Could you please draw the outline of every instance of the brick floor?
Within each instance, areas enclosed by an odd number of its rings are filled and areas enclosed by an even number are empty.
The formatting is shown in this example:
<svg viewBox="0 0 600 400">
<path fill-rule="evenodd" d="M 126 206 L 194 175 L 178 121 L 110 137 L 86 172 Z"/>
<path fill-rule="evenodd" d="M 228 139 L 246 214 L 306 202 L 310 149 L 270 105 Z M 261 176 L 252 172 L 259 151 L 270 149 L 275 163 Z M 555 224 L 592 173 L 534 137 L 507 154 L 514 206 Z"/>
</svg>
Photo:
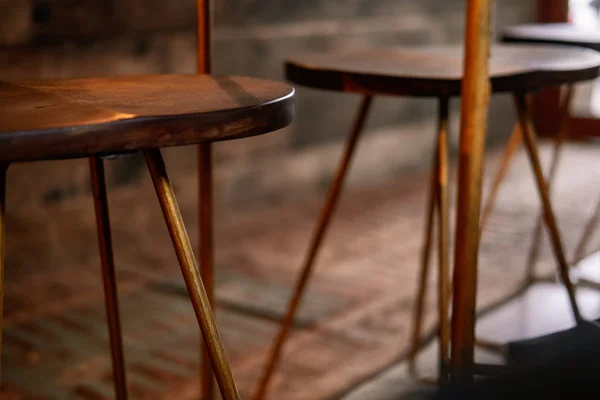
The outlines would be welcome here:
<svg viewBox="0 0 600 400">
<path fill-rule="evenodd" d="M 426 174 L 414 172 L 381 185 L 347 192 L 318 261 L 318 268 L 272 388 L 272 399 L 325 399 L 335 397 L 397 359 L 406 348 L 422 232 Z M 24 225 L 8 228 L 5 327 L 3 364 L 4 398 L 41 399 L 112 399 L 110 365 L 92 215 L 74 224 L 67 223 L 83 211 L 76 207 L 54 209 L 54 217 L 66 221 L 49 232 L 41 220 L 31 231 L 30 244 L 11 239 L 11 234 Z M 123 193 L 112 213 L 130 393 L 133 399 L 194 399 L 198 397 L 197 373 L 199 337 L 196 323 L 157 207 L 150 213 L 135 208 L 137 196 L 152 196 L 149 185 L 144 193 Z M 243 398 L 250 395 L 286 302 L 322 200 L 318 199 L 302 204 L 294 204 L 233 219 L 217 231 L 217 284 L 219 325 Z M 479 305 L 484 306 L 508 294 L 520 280 L 538 205 L 525 157 L 518 156 L 482 244 Z M 572 249 L 600 191 L 593 183 L 599 180 L 598 149 L 571 146 L 564 156 L 561 172 L 555 189 L 559 219 L 568 249 Z M 64 237 L 80 237 L 82 246 L 72 250 L 72 259 L 52 260 L 52 249 Z M 427 327 L 434 326 L 433 296 L 428 302 Z M 550 264 L 551 255 L 545 243 L 540 264 Z M 194 216 L 193 203 L 182 206 L 184 215 Z M 49 250 L 49 254 L 32 251 L 34 245 Z M 195 235 L 194 219 L 189 217 L 192 240 Z M 487 164 L 492 170 L 497 158 L 491 156 Z"/>
</svg>

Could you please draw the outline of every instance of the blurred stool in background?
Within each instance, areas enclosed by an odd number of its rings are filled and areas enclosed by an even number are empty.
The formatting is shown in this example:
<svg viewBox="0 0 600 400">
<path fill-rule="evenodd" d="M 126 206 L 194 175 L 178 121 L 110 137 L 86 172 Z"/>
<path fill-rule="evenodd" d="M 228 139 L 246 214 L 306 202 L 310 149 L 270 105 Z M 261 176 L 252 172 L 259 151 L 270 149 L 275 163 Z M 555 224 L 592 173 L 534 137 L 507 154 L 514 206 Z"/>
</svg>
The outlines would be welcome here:
<svg viewBox="0 0 600 400">
<path fill-rule="evenodd" d="M 547 44 L 562 45 L 567 53 L 567 46 L 576 46 L 600 51 L 600 29 L 588 28 L 580 28 L 567 23 L 550 23 L 548 24 L 532 24 L 509 27 L 501 31 L 501 38 L 503 42 L 534 45 Z M 600 129 L 600 114 L 594 114 L 594 108 L 599 106 L 592 102 L 587 118 L 577 126 L 573 126 L 575 121 L 570 114 L 575 94 L 574 81 L 565 85 L 559 110 L 559 122 L 557 131 L 552 133 L 554 142 L 553 151 L 547 177 L 548 186 L 551 187 L 556 176 L 562 148 L 567 140 L 588 141 L 600 137 L 600 130 L 594 129 L 594 124 Z M 497 193 L 522 138 L 521 132 L 514 131 L 503 156 L 502 165 L 494 180 L 492 192 L 484 207 L 482 219 L 487 219 L 493 206 Z M 592 237 L 600 224 L 600 198 L 586 224 L 570 261 L 571 266 L 576 265 L 588 255 L 587 251 Z M 535 282 L 553 280 L 552 276 L 548 278 L 537 277 L 534 270 L 536 262 L 539 256 L 543 219 L 542 213 L 540 213 L 533 234 L 533 239 L 526 265 L 526 280 L 531 284 Z M 594 282 L 581 278 L 577 284 L 600 289 L 600 282 Z M 593 92 L 597 89 L 597 85 L 593 85 L 592 100 L 594 99 Z"/>
<path fill-rule="evenodd" d="M 286 61 L 286 75 L 290 81 L 311 88 L 359 94 L 363 97 L 336 174 L 312 238 L 286 314 L 272 348 L 255 395 L 255 400 L 264 399 L 271 378 L 276 368 L 284 345 L 314 268 L 314 263 L 339 199 L 345 177 L 375 95 L 436 98 L 438 102 L 438 130 L 426 210 L 426 225 L 421 267 L 415 310 L 415 322 L 410 353 L 410 369 L 415 375 L 415 359 L 419 348 L 421 326 L 432 239 L 434 215 L 437 209 L 438 229 L 438 300 L 440 352 L 440 383 L 446 382 L 448 377 L 450 332 L 448 310 L 451 287 L 449 283 L 449 221 L 448 198 L 448 123 L 450 98 L 460 96 L 463 70 L 463 53 L 461 47 L 442 46 L 414 48 L 371 48 L 302 56 Z M 529 107 L 525 100 L 525 94 L 546 86 L 593 79 L 599 75 L 600 55 L 590 50 L 582 49 L 564 49 L 551 46 L 530 46 L 498 45 L 493 48 L 490 75 L 493 93 L 514 92 L 520 128 L 525 134 L 528 152 L 551 233 L 554 250 L 561 260 L 559 268 L 568 292 L 574 314 L 579 319 L 579 313 L 567 272 L 567 266 L 558 229 L 541 169 L 536 144 L 536 135 L 530 120 Z"/>
</svg>

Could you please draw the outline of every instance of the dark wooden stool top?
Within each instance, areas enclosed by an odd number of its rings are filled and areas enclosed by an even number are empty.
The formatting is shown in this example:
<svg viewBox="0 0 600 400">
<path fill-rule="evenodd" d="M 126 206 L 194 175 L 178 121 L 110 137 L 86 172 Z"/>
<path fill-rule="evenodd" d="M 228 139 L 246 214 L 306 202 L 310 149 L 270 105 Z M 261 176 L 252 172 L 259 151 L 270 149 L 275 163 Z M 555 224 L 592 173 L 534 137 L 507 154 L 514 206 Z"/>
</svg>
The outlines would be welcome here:
<svg viewBox="0 0 600 400">
<path fill-rule="evenodd" d="M 0 81 L 0 161 L 7 162 L 82 157 L 126 152 L 136 150 L 225 140 L 262 134 L 282 128 L 291 123 L 293 112 L 293 88 L 286 84 L 259 79 L 236 77 L 213 77 L 206 75 L 159 75 L 84 79 L 39 80 L 13 82 Z"/>
<path fill-rule="evenodd" d="M 463 71 L 463 52 L 460 46 L 432 47 L 418 48 L 377 48 L 357 49 L 302 56 L 286 61 L 286 75 L 289 80 L 298 84 L 314 88 L 377 95 L 426 96 L 431 97 L 456 96 L 460 94 Z M 600 65 L 600 54 L 592 50 L 562 46 L 496 45 L 491 48 L 490 76 L 493 92 L 533 91 L 548 85 L 554 85 L 593 79 L 598 76 Z"/>
<path fill-rule="evenodd" d="M 600 51 L 600 29 L 587 28 L 583 28 L 567 23 L 548 23 L 542 24 L 539 23 L 535 24 L 527 24 L 509 27 L 504 29 L 501 33 L 501 40 L 505 42 L 557 44 L 580 46 Z"/>
</svg>

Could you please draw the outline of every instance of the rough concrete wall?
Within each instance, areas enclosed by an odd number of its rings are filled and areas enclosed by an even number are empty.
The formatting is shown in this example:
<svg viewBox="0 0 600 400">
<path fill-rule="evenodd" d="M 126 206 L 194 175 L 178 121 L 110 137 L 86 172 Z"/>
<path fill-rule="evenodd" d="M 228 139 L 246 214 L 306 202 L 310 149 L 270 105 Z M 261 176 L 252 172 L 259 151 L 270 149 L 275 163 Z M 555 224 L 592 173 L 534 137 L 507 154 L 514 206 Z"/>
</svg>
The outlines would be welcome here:
<svg viewBox="0 0 600 400">
<path fill-rule="evenodd" d="M 4 78 L 50 77 L 193 72 L 195 64 L 195 1 L 189 0 L 0 0 L 0 76 Z M 387 0 L 215 0 L 215 49 L 214 68 L 217 73 L 249 75 L 283 80 L 282 61 L 288 56 L 313 51 L 327 51 L 351 46 L 384 45 L 416 46 L 429 43 L 458 43 L 462 40 L 464 0 L 431 0 L 409 1 Z M 217 145 L 217 190 L 220 215 L 250 207 L 270 205 L 311 195 L 325 189 L 359 100 L 357 96 L 298 88 L 296 121 L 292 127 L 271 135 Z M 368 131 L 359 154 L 350 185 L 362 185 L 374 179 L 401 178 L 404 169 L 422 166 L 433 142 L 433 118 L 436 101 L 392 98 L 378 98 L 367 126 Z M 20 165 L 12 167 L 10 179 L 12 198 L 19 192 L 19 201 L 11 204 L 11 212 L 32 212 L 25 205 L 46 209 L 68 200 L 70 204 L 88 200 L 87 162 L 79 160 Z M 109 162 L 109 183 L 113 191 L 134 188 L 146 174 L 141 158 L 132 157 Z M 172 158 L 171 173 L 181 179 L 181 196 L 195 197 L 194 180 L 195 156 L 193 148 L 168 151 Z M 499 26 L 533 19 L 535 1 L 503 0 L 496 13 L 495 22 Z M 503 137 L 510 126 L 510 102 L 495 100 L 490 117 L 492 137 Z M 454 131 L 456 135 L 458 101 L 453 104 Z"/>
</svg>

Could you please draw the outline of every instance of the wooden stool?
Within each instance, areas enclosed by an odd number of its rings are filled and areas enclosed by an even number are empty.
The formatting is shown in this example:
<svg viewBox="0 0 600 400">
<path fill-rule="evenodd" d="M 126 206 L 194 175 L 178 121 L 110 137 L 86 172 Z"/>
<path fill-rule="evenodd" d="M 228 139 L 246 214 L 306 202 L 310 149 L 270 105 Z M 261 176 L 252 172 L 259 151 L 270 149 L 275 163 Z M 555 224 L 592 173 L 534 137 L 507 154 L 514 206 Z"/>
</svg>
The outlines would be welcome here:
<svg viewBox="0 0 600 400">
<path fill-rule="evenodd" d="M 448 324 L 448 304 L 450 296 L 449 269 L 448 162 L 448 105 L 451 97 L 460 96 L 463 70 L 463 53 L 460 47 L 426 47 L 415 49 L 389 48 L 372 48 L 303 56 L 286 62 L 286 77 L 295 83 L 312 88 L 361 94 L 363 98 L 338 169 L 316 227 L 287 312 L 273 346 L 255 396 L 256 400 L 264 398 L 271 377 L 277 365 L 283 346 L 313 270 L 315 260 L 337 204 L 353 153 L 375 95 L 385 95 L 435 98 L 439 101 L 436 146 L 426 210 L 427 216 L 418 295 L 415 311 L 415 328 L 413 335 L 411 354 L 412 366 L 419 346 L 421 320 L 432 235 L 434 213 L 437 208 L 439 236 L 438 240 L 439 268 L 438 299 L 440 350 L 440 380 L 445 382 L 448 371 L 450 331 Z M 562 245 L 539 162 L 535 140 L 536 136 L 530 121 L 529 109 L 525 101 L 525 94 L 545 86 L 591 79 L 597 77 L 600 64 L 600 55 L 586 49 L 568 49 L 569 54 L 550 46 L 532 47 L 499 45 L 493 49 L 490 75 L 493 93 L 514 92 L 521 127 L 525 133 L 528 151 L 544 208 L 552 232 L 553 244 L 557 253 L 562 255 Z M 569 293 L 575 315 L 579 315 L 572 287 L 568 278 L 565 261 L 559 267 Z"/>
<path fill-rule="evenodd" d="M 83 157 L 89 156 L 99 238 L 116 396 L 119 400 L 127 398 L 125 372 L 106 192 L 102 156 L 143 150 L 204 338 L 201 375 L 203 399 L 213 399 L 214 367 L 223 398 L 228 399 L 239 398 L 218 334 L 211 309 L 214 293 L 212 189 L 212 142 L 258 135 L 282 128 L 291 122 L 293 89 L 287 85 L 258 79 L 183 75 L 99 79 L 52 80 L 17 82 L 0 82 L 0 139 L 5 145 L 0 154 L 0 228 L 4 227 L 4 198 L 7 167 L 12 162 Z M 198 269 L 160 153 L 160 147 L 198 143 L 199 199 L 199 237 L 200 269 Z M 199 74 L 209 74 L 211 70 L 211 0 L 197 0 L 197 69 Z M 5 265 L 0 261 L 0 274 Z M 5 242 L 0 235 L 0 247 Z M 3 323 L 0 316 L 0 334 Z M 2 288 L 0 279 L 0 300 Z"/>
<path fill-rule="evenodd" d="M 89 157 L 104 284 L 116 394 L 118 399 L 126 399 L 125 367 L 122 347 L 107 198 L 102 156 L 138 151 L 143 152 L 196 315 L 224 400 L 239 398 L 217 329 L 209 301 L 160 151 L 162 147 L 204 143 L 241 138 L 267 133 L 287 126 L 292 120 L 294 90 L 288 85 L 259 79 L 232 77 L 213 78 L 207 75 L 160 75 L 93 79 L 42 80 L 0 82 L 0 253 L 4 251 L 6 172 L 9 165 L 18 162 Z M 4 267 L 4 259 L 0 256 L 0 275 Z"/>
<path fill-rule="evenodd" d="M 596 29 L 587 29 L 579 28 L 567 23 L 551 23 L 549 24 L 531 24 L 509 27 L 502 31 L 501 36 L 502 40 L 506 42 L 537 44 L 541 43 L 566 45 L 582 47 L 600 51 L 600 31 Z M 560 110 L 561 123 L 558 130 L 554 136 L 554 147 L 547 179 L 548 185 L 551 186 L 555 178 L 561 152 L 564 142 L 576 135 L 581 139 L 589 138 L 589 135 L 600 136 L 600 132 L 573 132 L 569 123 L 571 119 L 569 112 L 575 89 L 572 83 L 566 85 Z M 515 131 L 512 136 L 503 156 L 501 167 L 495 178 L 492 193 L 484 207 L 483 215 L 487 218 L 491 211 L 498 191 L 510 163 L 521 140 L 521 132 Z M 587 256 L 586 249 L 592 236 L 600 223 L 600 198 L 596 207 L 589 219 L 575 249 L 570 265 L 575 265 Z M 552 277 L 542 278 L 535 275 L 534 267 L 538 257 L 540 248 L 543 219 L 540 215 L 533 233 L 533 239 L 526 265 L 526 281 L 531 284 L 537 281 L 543 281 L 552 280 Z M 599 289 L 600 282 L 595 282 L 580 278 L 578 284 Z"/>
</svg>

